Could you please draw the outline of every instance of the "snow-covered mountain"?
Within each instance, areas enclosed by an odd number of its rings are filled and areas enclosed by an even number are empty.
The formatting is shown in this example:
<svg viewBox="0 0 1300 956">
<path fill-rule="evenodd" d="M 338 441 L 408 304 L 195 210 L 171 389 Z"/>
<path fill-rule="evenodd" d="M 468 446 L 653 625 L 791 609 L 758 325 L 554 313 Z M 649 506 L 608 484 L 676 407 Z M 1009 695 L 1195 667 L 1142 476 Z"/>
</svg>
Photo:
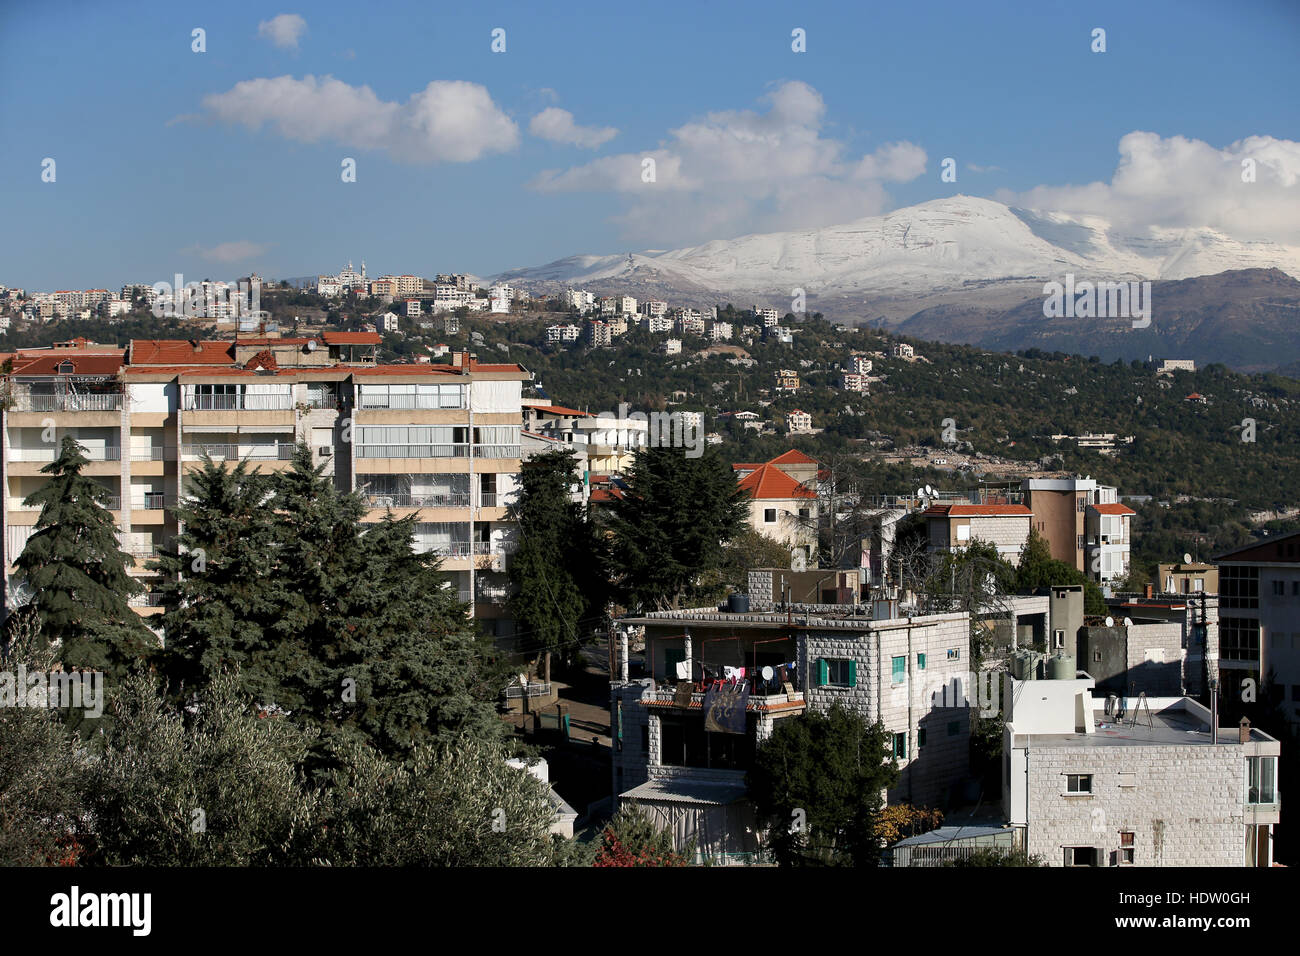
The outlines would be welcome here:
<svg viewBox="0 0 1300 956">
<path fill-rule="evenodd" d="M 788 297 L 799 287 L 813 297 L 917 296 L 1004 283 L 1058 280 L 1069 271 L 1081 279 L 1181 279 L 1239 269 L 1275 267 L 1300 278 L 1300 249 L 1266 241 L 1242 243 L 1210 228 L 1180 229 L 1151 228 L 1146 235 L 1123 234 L 1102 218 L 1018 208 L 988 199 L 959 196 L 915 205 L 884 215 L 819 229 L 744 236 L 671 251 L 565 258 L 540 267 L 511 270 L 494 278 L 540 288 L 562 286 L 639 289 L 659 295 L 717 293 Z"/>
</svg>

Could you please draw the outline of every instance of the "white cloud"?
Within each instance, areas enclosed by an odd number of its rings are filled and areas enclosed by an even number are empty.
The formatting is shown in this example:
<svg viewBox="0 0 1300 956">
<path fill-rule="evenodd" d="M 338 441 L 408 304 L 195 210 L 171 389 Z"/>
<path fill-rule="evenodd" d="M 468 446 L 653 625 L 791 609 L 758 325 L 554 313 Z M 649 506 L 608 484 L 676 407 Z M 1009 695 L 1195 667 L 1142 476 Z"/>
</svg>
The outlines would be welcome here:
<svg viewBox="0 0 1300 956">
<path fill-rule="evenodd" d="M 596 148 L 615 137 L 618 133 L 617 129 L 610 127 L 586 127 L 576 124 L 572 112 L 556 107 L 549 107 L 533 117 L 529 125 L 529 131 L 532 135 L 554 142 L 586 148 Z"/>
<path fill-rule="evenodd" d="M 298 49 L 299 40 L 308 27 L 304 18 L 297 14 L 280 14 L 269 20 L 260 22 L 258 26 L 258 36 L 269 39 L 277 48 L 285 48 Z"/>
<path fill-rule="evenodd" d="M 1300 244 L 1300 142 L 1253 135 L 1220 149 L 1199 140 L 1177 136 L 1165 138 L 1151 132 L 1133 131 L 1119 141 L 1119 163 L 1109 183 L 1097 182 L 1079 186 L 1040 186 L 1023 193 L 999 192 L 998 199 L 1030 208 L 1103 216 L 1120 228 L 1144 234 L 1149 226 L 1176 228 L 1211 227 L 1239 240 L 1271 240 L 1287 244 Z M 1254 159 L 1255 182 L 1242 182 L 1242 160 Z"/>
<path fill-rule="evenodd" d="M 619 193 L 628 205 L 616 218 L 630 238 L 675 244 L 748 232 L 813 228 L 882 212 L 891 205 L 881 182 L 907 182 L 924 173 L 926 157 L 922 148 L 904 141 L 883 146 L 868 156 L 850 157 L 844 143 L 822 134 L 826 105 L 817 89 L 797 80 L 775 87 L 759 101 L 766 109 L 713 112 L 671 130 L 657 148 L 600 158 L 582 165 L 540 173 L 530 185 L 541 192 L 597 191 Z M 643 159 L 655 159 L 655 182 L 643 182 Z"/>
<path fill-rule="evenodd" d="M 184 253 L 197 256 L 206 260 L 228 264 L 238 262 L 264 254 L 268 250 L 269 246 L 248 240 L 239 240 L 219 244 L 211 247 L 206 247 L 196 244 L 184 250 Z"/>
<path fill-rule="evenodd" d="M 519 134 L 517 126 L 492 100 L 485 86 L 465 81 L 434 81 L 403 104 L 379 99 L 368 86 L 355 87 L 328 76 L 318 79 L 310 74 L 301 79 L 285 76 L 242 81 L 224 93 L 205 96 L 203 106 L 218 120 L 255 130 L 268 123 L 284 138 L 310 143 L 329 141 L 359 149 L 383 149 L 395 160 L 408 163 L 467 162 L 489 153 L 509 151 L 518 145 Z"/>
</svg>

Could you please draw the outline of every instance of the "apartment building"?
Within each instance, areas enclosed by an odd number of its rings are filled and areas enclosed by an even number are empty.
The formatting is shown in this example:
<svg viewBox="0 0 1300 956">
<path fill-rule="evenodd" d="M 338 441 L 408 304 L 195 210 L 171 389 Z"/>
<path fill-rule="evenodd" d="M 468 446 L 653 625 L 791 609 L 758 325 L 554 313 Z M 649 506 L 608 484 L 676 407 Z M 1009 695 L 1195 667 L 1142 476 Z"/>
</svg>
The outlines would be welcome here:
<svg viewBox="0 0 1300 956">
<path fill-rule="evenodd" d="M 846 372 L 841 373 L 840 380 L 840 389 L 857 393 L 864 393 L 866 390 L 866 377 L 858 372 Z"/>
<path fill-rule="evenodd" d="M 1198 594 L 1202 593 L 1219 594 L 1219 575 L 1218 568 L 1212 564 L 1196 562 L 1180 562 L 1157 565 L 1157 580 L 1165 593 Z"/>
<path fill-rule="evenodd" d="M 641 322 L 643 328 L 648 332 L 652 334 L 670 333 L 673 329 L 673 321 L 666 316 L 647 316 Z"/>
<path fill-rule="evenodd" d="M 1288 716 L 1293 723 L 1300 723 L 1300 531 L 1276 535 L 1214 557 L 1219 573 L 1219 608 L 1220 667 L 1225 688 L 1247 677 L 1271 683 L 1285 693 Z"/>
<path fill-rule="evenodd" d="M 1065 562 L 1081 572 L 1093 575 L 1089 541 L 1088 507 L 1092 505 L 1112 505 L 1118 502 L 1117 488 L 1097 484 L 1092 478 L 1069 477 L 1049 479 L 1025 479 L 1021 485 L 1025 505 L 1034 513 L 1033 528 L 1048 541 L 1052 557 Z M 1102 524 L 1098 512 L 1097 528 Z M 1116 551 L 1112 545 L 1112 561 Z"/>
<path fill-rule="evenodd" d="M 579 326 L 572 324 L 556 324 L 547 327 L 545 334 L 547 343 L 554 344 L 577 341 L 583 331 Z"/>
<path fill-rule="evenodd" d="M 660 300 L 649 300 L 641 303 L 640 310 L 643 315 L 648 316 L 662 316 L 667 314 L 668 310 L 668 302 Z"/>
<path fill-rule="evenodd" d="M 786 416 L 787 433 L 792 434 L 811 434 L 813 430 L 811 414 L 798 409 L 792 409 Z"/>
<path fill-rule="evenodd" d="M 599 320 L 587 321 L 584 330 L 584 340 L 587 345 L 594 348 L 611 346 L 612 340 L 612 334 L 608 324 Z"/>
<path fill-rule="evenodd" d="M 776 390 L 781 391 L 797 391 L 800 387 L 800 379 L 798 371 L 787 369 L 781 369 L 774 373 L 774 382 Z"/>
<path fill-rule="evenodd" d="M 1004 685 L 1003 810 L 1019 848 L 1056 866 L 1271 866 L 1273 827 L 1281 818 L 1276 772 L 1281 745 L 1274 738 L 1248 726 L 1215 729 L 1209 709 L 1186 697 L 1147 698 L 1141 705 L 1129 698 L 1126 713 L 1116 698 L 1095 697 L 1093 679 L 1082 673 L 1074 679 L 1009 681 Z"/>
<path fill-rule="evenodd" d="M 656 348 L 656 352 L 665 355 L 677 355 L 682 353 L 682 343 L 680 339 L 673 338 L 669 338 L 660 343 Z"/>
<path fill-rule="evenodd" d="M 763 327 L 768 328 L 776 326 L 780 320 L 780 316 L 777 310 L 773 309 L 761 309 L 755 306 L 753 312 L 756 318 L 760 320 Z"/>
<path fill-rule="evenodd" d="M 731 323 L 726 322 L 712 321 L 708 327 L 708 335 L 711 340 L 715 342 L 724 341 L 730 341 L 733 335 L 733 328 Z"/>
<path fill-rule="evenodd" d="M 395 288 L 395 295 L 401 297 L 422 295 L 424 290 L 424 283 L 421 277 L 410 275 L 403 275 L 394 277 L 387 277 L 393 280 Z"/>
<path fill-rule="evenodd" d="M 1087 555 L 1087 572 L 1097 581 L 1107 583 L 1126 577 L 1130 566 L 1131 520 L 1135 512 L 1126 506 L 1118 503 L 1103 504 L 1088 504 L 1085 514 L 1085 528 Z"/>
<path fill-rule="evenodd" d="M 505 562 L 516 532 L 505 511 L 518 486 L 522 383 L 530 376 L 517 364 L 482 364 L 466 353 L 456 353 L 451 364 L 384 365 L 376 362 L 377 333 L 325 332 L 314 338 L 239 338 L 233 341 L 133 340 L 122 350 L 77 341 L 48 349 L 19 350 L 7 381 L 12 401 L 3 414 L 6 593 L 12 605 L 12 569 L 40 513 L 21 502 L 45 481 L 39 469 L 52 460 L 64 434 L 78 439 L 91 459 L 85 473 L 106 487 L 124 549 L 136 559 L 132 574 L 148 579 L 144 564 L 178 533 L 173 509 L 204 454 L 229 464 L 245 457 L 264 471 L 288 468 L 296 442 L 304 442 L 340 489 L 361 491 L 370 509 L 364 521 L 377 523 L 390 508 L 396 516 L 416 515 L 415 549 L 438 554 L 458 593 L 502 637 L 510 635 L 500 604 L 505 595 Z M 152 613 L 150 594 L 137 599 L 142 613 Z"/>
<path fill-rule="evenodd" d="M 612 770 L 615 799 L 635 801 L 679 848 L 694 840 L 698 854 L 720 863 L 752 862 L 760 851 L 760 838 L 744 779 L 758 749 L 780 722 L 809 711 L 824 712 L 837 703 L 887 727 L 901 779 L 886 795 L 889 802 L 942 805 L 952 785 L 964 778 L 969 768 L 969 709 L 931 690 L 965 678 L 969 652 L 969 620 L 965 613 L 895 619 L 863 617 L 855 608 L 803 604 L 792 610 L 756 602 L 752 609 L 734 613 L 709 608 L 651 613 L 621 620 L 618 678 L 611 681 L 611 721 L 615 728 Z M 743 708 L 721 732 L 706 710 L 709 688 L 729 675 L 744 683 Z M 628 630 L 644 633 L 645 676 L 631 680 L 628 664 Z"/>
</svg>

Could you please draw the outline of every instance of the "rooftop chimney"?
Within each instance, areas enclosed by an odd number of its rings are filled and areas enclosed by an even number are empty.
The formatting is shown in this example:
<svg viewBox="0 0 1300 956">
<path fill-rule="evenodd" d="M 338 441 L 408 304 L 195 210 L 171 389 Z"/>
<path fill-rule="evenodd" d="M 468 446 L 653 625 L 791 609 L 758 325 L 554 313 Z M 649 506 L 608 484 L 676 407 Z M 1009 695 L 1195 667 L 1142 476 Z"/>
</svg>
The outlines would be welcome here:
<svg viewBox="0 0 1300 956">
<path fill-rule="evenodd" d="M 1250 721 L 1244 715 L 1239 722 L 1239 743 L 1244 744 L 1249 742 L 1251 734 L 1251 730 Z"/>
<path fill-rule="evenodd" d="M 1147 583 L 1145 586 L 1145 597 L 1149 599 L 1153 598 L 1154 591 L 1154 587 L 1152 583 Z"/>
</svg>

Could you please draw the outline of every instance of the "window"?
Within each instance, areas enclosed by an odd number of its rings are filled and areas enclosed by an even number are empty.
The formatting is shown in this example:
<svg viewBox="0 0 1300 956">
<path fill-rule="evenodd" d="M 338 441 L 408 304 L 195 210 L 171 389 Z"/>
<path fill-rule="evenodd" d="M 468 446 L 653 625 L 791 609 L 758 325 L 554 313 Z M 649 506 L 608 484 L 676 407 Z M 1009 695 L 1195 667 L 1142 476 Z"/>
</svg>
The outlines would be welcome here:
<svg viewBox="0 0 1300 956">
<path fill-rule="evenodd" d="M 926 729 L 922 728 L 918 730 L 918 736 L 917 747 L 918 751 L 926 745 Z"/>
<path fill-rule="evenodd" d="M 1065 645 L 1065 629 L 1053 629 L 1053 647 L 1059 649 L 1063 649 Z"/>
<path fill-rule="evenodd" d="M 1076 541 L 1076 549 L 1080 551 L 1084 550 L 1085 546 L 1085 536 L 1081 535 L 1078 535 Z"/>
<path fill-rule="evenodd" d="M 1076 513 L 1083 513 L 1086 509 L 1087 503 L 1086 498 L 1082 496 L 1078 496 L 1076 499 Z"/>
<path fill-rule="evenodd" d="M 1283 596 L 1285 592 L 1285 582 L 1276 580 L 1272 582 L 1273 592 L 1274 596 Z"/>
<path fill-rule="evenodd" d="M 960 721 L 950 721 L 947 725 L 947 736 L 956 736 L 960 734 L 961 725 Z"/>
<path fill-rule="evenodd" d="M 1135 841 L 1135 834 L 1131 831 L 1120 831 L 1119 835 L 1120 841 L 1120 847 L 1117 856 L 1117 862 L 1121 865 L 1133 865 L 1134 861 Z"/>
<path fill-rule="evenodd" d="M 799 516 L 801 520 L 809 520 L 810 516 L 810 509 L 805 507 L 799 509 Z"/>
<path fill-rule="evenodd" d="M 773 508 L 764 509 L 764 519 L 765 523 L 775 523 L 776 521 L 777 509 Z"/>
<path fill-rule="evenodd" d="M 917 664 L 918 670 L 924 670 L 926 667 L 926 653 L 917 653 Z"/>
<path fill-rule="evenodd" d="M 1227 660 L 1255 660 L 1259 658 L 1260 640 L 1260 630 L 1258 618 L 1244 618 L 1224 616 L 1220 622 L 1220 658 Z"/>
<path fill-rule="evenodd" d="M 893 755 L 895 759 L 902 760 L 907 758 L 907 733 L 895 733 L 893 736 Z"/>
<path fill-rule="evenodd" d="M 1227 565 L 1220 568 L 1221 608 L 1258 608 L 1259 591 L 1258 568 Z"/>
<path fill-rule="evenodd" d="M 960 648 L 952 648 L 947 650 L 947 660 L 956 660 L 960 659 Z"/>
<path fill-rule="evenodd" d="M 1064 865 L 1068 867 L 1091 866 L 1097 866 L 1097 848 L 1088 846 L 1080 847 L 1064 847 Z"/>
<path fill-rule="evenodd" d="M 956 540 L 959 542 L 969 542 L 971 537 L 969 525 L 960 525 L 956 527 Z"/>
<path fill-rule="evenodd" d="M 906 656 L 894 656 L 892 659 L 892 673 L 891 678 L 893 683 L 901 683 L 905 680 Z"/>
<path fill-rule="evenodd" d="M 1092 774 L 1066 774 L 1066 794 L 1092 794 Z"/>
<path fill-rule="evenodd" d="M 1246 757 L 1247 771 L 1247 803 L 1257 805 L 1272 804 L 1276 802 L 1276 757 L 1268 756 Z"/>
<path fill-rule="evenodd" d="M 856 661 L 848 659 L 818 659 L 818 686 L 849 687 L 856 687 Z"/>
<path fill-rule="evenodd" d="M 1130 789 L 1136 787 L 1136 772 L 1118 772 L 1118 787 L 1126 789 Z"/>
</svg>

